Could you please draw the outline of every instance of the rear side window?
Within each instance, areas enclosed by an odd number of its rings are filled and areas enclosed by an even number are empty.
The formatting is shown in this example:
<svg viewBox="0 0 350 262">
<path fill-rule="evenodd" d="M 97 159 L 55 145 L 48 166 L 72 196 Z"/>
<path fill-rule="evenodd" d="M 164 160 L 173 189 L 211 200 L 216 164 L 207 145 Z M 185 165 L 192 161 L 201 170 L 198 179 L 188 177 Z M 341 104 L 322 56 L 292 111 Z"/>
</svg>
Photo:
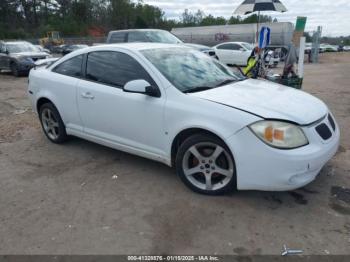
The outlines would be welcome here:
<svg viewBox="0 0 350 262">
<path fill-rule="evenodd" d="M 128 42 L 149 42 L 149 41 L 146 36 L 143 32 L 129 32 L 128 37 Z"/>
<path fill-rule="evenodd" d="M 110 51 L 96 51 L 88 54 L 86 70 L 86 79 L 93 81 L 98 82 L 116 87 L 121 88 L 129 81 L 143 79 L 147 81 L 152 85 L 157 86 L 153 80 L 145 70 L 135 59 L 128 55 L 120 52 Z"/>
<path fill-rule="evenodd" d="M 109 38 L 109 43 L 120 43 L 125 42 L 126 38 L 126 33 L 124 32 L 114 32 L 116 33 L 112 33 L 110 39 Z"/>
<path fill-rule="evenodd" d="M 233 48 L 232 44 L 224 44 L 219 46 L 218 45 L 217 49 L 228 50 L 233 50 Z"/>
<path fill-rule="evenodd" d="M 242 47 L 240 45 L 236 44 L 232 44 L 232 49 L 235 50 L 240 50 Z"/>
<path fill-rule="evenodd" d="M 82 75 L 82 67 L 83 55 L 79 55 L 63 62 L 55 67 L 52 71 L 54 72 L 68 76 L 77 77 L 81 77 Z"/>
<path fill-rule="evenodd" d="M 225 44 L 221 45 L 217 47 L 218 49 L 229 50 L 240 50 L 241 46 L 236 44 Z"/>
</svg>

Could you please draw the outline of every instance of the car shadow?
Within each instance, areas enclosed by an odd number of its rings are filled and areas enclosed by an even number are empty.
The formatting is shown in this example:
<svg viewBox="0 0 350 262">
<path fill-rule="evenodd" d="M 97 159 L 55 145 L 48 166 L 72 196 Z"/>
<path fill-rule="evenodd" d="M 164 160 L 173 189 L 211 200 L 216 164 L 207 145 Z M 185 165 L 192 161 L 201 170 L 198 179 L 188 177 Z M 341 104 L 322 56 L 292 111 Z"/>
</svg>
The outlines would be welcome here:
<svg viewBox="0 0 350 262">
<path fill-rule="evenodd" d="M 153 187 L 156 182 L 160 182 L 166 189 L 170 190 L 169 194 L 184 194 L 185 197 L 207 199 L 211 199 L 211 201 L 242 201 L 248 203 L 260 203 L 262 207 L 274 210 L 281 207 L 290 208 L 298 206 L 302 206 L 306 207 L 314 196 L 320 194 L 323 189 L 319 187 L 320 183 L 324 187 L 328 183 L 324 183 L 325 177 L 325 172 L 321 171 L 321 174 L 317 177 L 316 181 L 304 187 L 297 190 L 284 192 L 271 192 L 250 190 L 246 191 L 240 191 L 234 190 L 226 195 L 216 196 L 207 196 L 198 194 L 193 192 L 184 185 L 177 176 L 175 169 L 168 166 L 162 163 L 137 156 L 81 139 L 73 137 L 66 145 L 68 148 L 78 150 L 91 151 L 91 154 L 100 157 L 95 161 L 99 161 L 103 158 L 107 161 L 116 161 L 123 164 L 128 167 L 132 166 L 134 171 L 133 176 L 140 180 L 144 179 L 143 175 L 148 177 L 154 181 L 148 185 Z M 107 162 L 103 162 L 103 165 L 96 165 L 97 169 L 102 169 Z M 154 188 L 150 188 L 149 190 L 154 190 Z M 143 186 L 147 187 L 148 183 Z M 119 172 L 124 171 L 119 169 Z"/>
</svg>

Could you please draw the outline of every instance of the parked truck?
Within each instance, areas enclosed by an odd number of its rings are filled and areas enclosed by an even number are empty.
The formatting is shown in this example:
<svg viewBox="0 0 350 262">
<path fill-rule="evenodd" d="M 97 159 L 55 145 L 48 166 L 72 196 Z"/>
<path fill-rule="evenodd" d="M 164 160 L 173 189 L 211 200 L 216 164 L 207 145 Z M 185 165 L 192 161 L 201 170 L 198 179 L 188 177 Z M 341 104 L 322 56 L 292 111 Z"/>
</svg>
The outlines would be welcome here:
<svg viewBox="0 0 350 262">
<path fill-rule="evenodd" d="M 241 42 L 254 43 L 257 29 L 257 24 L 239 24 L 235 25 L 206 26 L 196 27 L 173 28 L 171 32 L 183 41 L 187 43 L 193 43 L 213 46 L 225 42 Z M 293 38 L 294 26 L 291 22 L 277 22 L 275 23 L 263 23 L 259 26 L 268 26 L 271 30 L 271 49 L 281 48 L 282 50 L 286 51 Z"/>
</svg>

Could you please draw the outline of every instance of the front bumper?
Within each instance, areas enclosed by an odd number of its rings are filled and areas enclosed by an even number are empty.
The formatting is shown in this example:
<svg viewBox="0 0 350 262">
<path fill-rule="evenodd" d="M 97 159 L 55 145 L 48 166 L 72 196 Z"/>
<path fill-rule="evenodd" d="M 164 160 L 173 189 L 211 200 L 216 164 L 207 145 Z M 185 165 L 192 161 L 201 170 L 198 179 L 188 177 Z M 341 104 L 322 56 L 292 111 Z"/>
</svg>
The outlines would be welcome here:
<svg viewBox="0 0 350 262">
<path fill-rule="evenodd" d="M 230 148 L 235 159 L 237 178 L 237 189 L 243 190 L 287 191 L 302 187 L 313 181 L 319 173 L 324 165 L 334 156 L 338 149 L 340 136 L 338 124 L 336 124 L 335 132 L 331 127 L 326 117 L 322 122 L 302 128 L 309 140 L 309 144 L 300 148 L 289 150 L 282 150 L 270 147 L 255 136 L 249 128 L 245 128 L 231 137 L 226 142 Z M 330 129 L 332 133 L 332 137 L 325 141 L 320 136 L 314 128 L 321 123 L 325 123 Z"/>
<path fill-rule="evenodd" d="M 35 66 L 34 62 L 19 62 L 18 65 L 18 70 L 22 72 L 29 72 L 32 68 L 36 67 Z"/>
</svg>

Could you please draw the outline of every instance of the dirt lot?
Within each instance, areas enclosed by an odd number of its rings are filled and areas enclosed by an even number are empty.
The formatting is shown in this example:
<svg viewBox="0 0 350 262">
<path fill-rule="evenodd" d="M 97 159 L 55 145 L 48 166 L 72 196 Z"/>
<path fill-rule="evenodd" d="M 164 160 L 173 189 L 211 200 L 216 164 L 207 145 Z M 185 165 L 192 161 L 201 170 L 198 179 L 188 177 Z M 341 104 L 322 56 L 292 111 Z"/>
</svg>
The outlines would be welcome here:
<svg viewBox="0 0 350 262">
<path fill-rule="evenodd" d="M 31 110 L 26 94 L 27 77 L 15 78 L 5 73 L 0 73 L 0 254 L 194 254 L 281 254 L 283 243 L 289 247 L 303 249 L 305 254 L 350 254 L 350 210 L 349 193 L 339 193 L 334 197 L 339 185 L 350 189 L 350 53 L 323 54 L 319 65 L 306 65 L 306 75 L 304 90 L 324 100 L 336 116 L 341 128 L 342 137 L 339 152 L 324 168 L 315 182 L 300 190 L 281 193 L 248 191 L 220 197 L 207 197 L 190 192 L 180 181 L 173 170 L 164 165 L 78 139 L 74 139 L 62 146 L 52 144 L 44 137 L 36 117 Z"/>
</svg>

